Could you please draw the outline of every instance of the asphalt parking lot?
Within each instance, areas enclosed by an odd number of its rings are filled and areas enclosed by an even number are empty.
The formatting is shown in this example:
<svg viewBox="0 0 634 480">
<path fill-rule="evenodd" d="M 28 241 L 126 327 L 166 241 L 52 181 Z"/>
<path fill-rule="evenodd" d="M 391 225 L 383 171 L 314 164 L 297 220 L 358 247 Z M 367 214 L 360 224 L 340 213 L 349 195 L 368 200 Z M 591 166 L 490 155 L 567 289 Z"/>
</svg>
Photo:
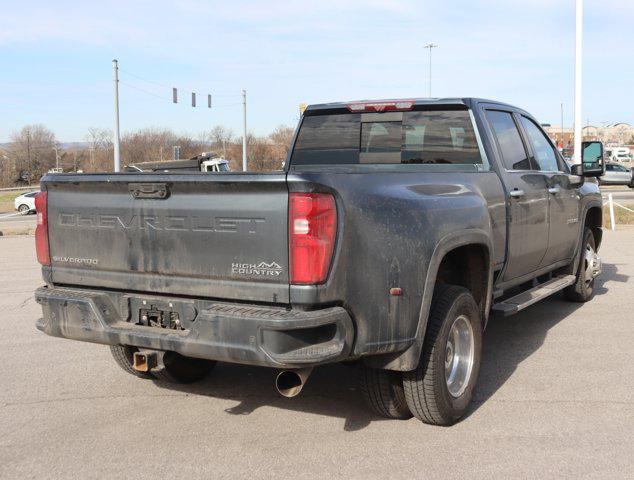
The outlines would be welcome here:
<svg viewBox="0 0 634 480">
<path fill-rule="evenodd" d="M 492 320 L 485 335 L 484 360 L 475 401 L 468 418 L 452 428 L 429 427 L 415 420 L 401 421 L 380 419 L 366 410 L 358 393 L 355 368 L 341 365 L 317 368 L 299 398 L 283 399 L 273 391 L 274 370 L 220 364 L 206 381 L 185 387 L 133 378 L 116 367 L 107 347 L 48 337 L 35 329 L 34 322 L 41 312 L 31 295 L 41 281 L 33 249 L 33 236 L 0 237 L 0 443 L 0 478 L 271 478 L 311 478 L 334 477 L 359 478 L 555 478 L 631 478 L 634 462 L 634 288 L 634 229 L 606 232 L 601 254 L 605 265 L 594 301 L 584 305 L 569 303 L 558 297 L 532 307 L 514 317 Z"/>
</svg>

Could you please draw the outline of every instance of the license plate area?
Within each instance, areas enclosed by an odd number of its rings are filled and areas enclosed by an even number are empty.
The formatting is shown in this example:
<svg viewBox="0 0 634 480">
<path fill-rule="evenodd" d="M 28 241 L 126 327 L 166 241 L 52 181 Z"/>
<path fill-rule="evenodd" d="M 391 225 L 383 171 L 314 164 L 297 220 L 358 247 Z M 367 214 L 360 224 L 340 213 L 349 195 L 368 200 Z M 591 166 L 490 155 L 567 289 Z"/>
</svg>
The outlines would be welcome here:
<svg viewBox="0 0 634 480">
<path fill-rule="evenodd" d="M 130 309 L 131 313 L 129 322 L 139 326 L 156 329 L 180 331 L 187 330 L 192 327 L 196 319 L 198 313 L 194 302 L 178 300 L 165 300 L 154 298 L 138 298 L 134 297 L 130 299 Z"/>
<path fill-rule="evenodd" d="M 153 305 L 149 308 L 141 308 L 138 315 L 139 321 L 136 325 L 159 328 L 166 328 L 174 330 L 183 330 L 178 312 L 160 310 Z"/>
</svg>

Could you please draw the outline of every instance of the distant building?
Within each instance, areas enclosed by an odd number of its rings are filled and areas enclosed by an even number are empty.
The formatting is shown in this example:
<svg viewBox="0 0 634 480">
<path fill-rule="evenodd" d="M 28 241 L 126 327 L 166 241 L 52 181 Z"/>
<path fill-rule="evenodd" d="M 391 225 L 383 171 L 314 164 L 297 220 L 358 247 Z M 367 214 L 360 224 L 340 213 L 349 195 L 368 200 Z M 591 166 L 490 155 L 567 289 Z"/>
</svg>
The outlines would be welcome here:
<svg viewBox="0 0 634 480">
<path fill-rule="evenodd" d="M 634 134 L 634 126 L 627 123 L 617 123 L 604 126 L 585 125 L 582 129 L 583 141 L 600 140 L 607 146 L 620 146 L 629 144 Z M 557 146 L 559 148 L 567 149 L 573 147 L 574 137 L 572 128 L 562 128 L 558 125 L 543 125 L 545 131 Z"/>
</svg>

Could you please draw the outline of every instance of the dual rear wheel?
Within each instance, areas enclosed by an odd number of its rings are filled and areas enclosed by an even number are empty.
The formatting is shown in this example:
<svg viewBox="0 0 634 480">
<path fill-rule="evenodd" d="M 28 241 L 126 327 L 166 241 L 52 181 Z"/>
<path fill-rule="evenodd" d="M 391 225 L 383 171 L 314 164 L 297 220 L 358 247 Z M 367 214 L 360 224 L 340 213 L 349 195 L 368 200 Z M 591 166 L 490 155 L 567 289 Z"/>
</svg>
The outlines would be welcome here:
<svg viewBox="0 0 634 480">
<path fill-rule="evenodd" d="M 362 367 L 361 380 L 361 390 L 370 408 L 378 414 L 389 418 L 406 419 L 414 416 L 425 423 L 446 426 L 456 423 L 466 412 L 472 398 L 480 367 L 482 343 L 482 326 L 481 317 L 477 304 L 468 290 L 458 286 L 439 284 L 435 290 L 424 343 L 419 364 L 415 370 L 403 373 Z"/>
<path fill-rule="evenodd" d="M 425 338 L 418 367 L 414 370 L 406 372 L 370 369 L 364 365 L 361 376 L 361 389 L 368 405 L 378 414 L 389 418 L 404 419 L 414 416 L 428 424 L 449 426 L 455 423 L 464 416 L 472 398 L 480 367 L 482 344 L 482 323 L 478 306 L 468 290 L 460 286 L 440 284 L 435 289 Z M 564 290 L 565 295 L 570 301 L 585 302 L 593 298 L 595 279 L 601 269 L 601 263 L 597 255 L 596 243 L 592 230 L 586 227 L 583 233 L 581 253 L 577 261 L 575 283 Z"/>
</svg>

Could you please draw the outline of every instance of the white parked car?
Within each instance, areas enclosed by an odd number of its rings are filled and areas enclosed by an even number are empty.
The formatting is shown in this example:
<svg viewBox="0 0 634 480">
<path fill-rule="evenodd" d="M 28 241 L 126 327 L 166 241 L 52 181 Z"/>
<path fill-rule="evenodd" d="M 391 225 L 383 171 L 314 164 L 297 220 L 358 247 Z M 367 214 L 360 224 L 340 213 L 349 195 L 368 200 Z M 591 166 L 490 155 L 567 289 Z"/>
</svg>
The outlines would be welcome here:
<svg viewBox="0 0 634 480">
<path fill-rule="evenodd" d="M 634 170 L 617 163 L 605 163 L 605 174 L 599 178 L 599 183 L 602 185 L 626 185 L 634 189 Z"/>
<path fill-rule="evenodd" d="M 35 195 L 40 192 L 36 191 L 23 194 L 15 198 L 14 202 L 15 208 L 17 211 L 23 214 L 27 214 L 31 212 L 35 212 Z"/>
</svg>

